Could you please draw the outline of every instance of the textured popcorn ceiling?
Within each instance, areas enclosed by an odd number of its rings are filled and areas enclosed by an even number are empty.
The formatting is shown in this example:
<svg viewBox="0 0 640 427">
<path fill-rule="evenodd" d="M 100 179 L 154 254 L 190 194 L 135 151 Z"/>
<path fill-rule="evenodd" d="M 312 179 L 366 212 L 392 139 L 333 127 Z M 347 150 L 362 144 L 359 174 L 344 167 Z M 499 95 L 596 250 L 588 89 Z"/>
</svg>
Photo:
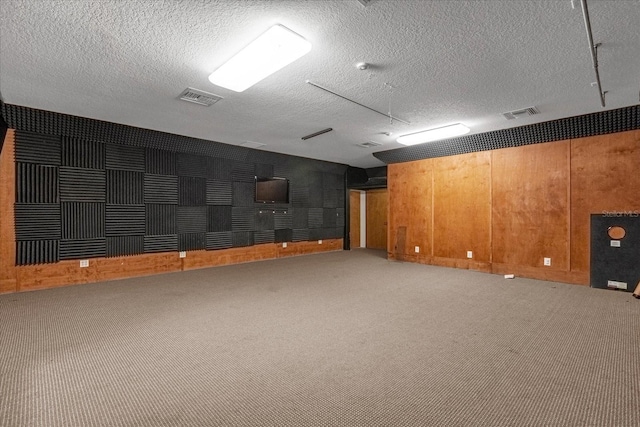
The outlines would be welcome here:
<svg viewBox="0 0 640 427">
<path fill-rule="evenodd" d="M 373 0 L 365 8 L 357 0 L 281 1 L 24 0 L 4 0 L 0 12 L 0 94 L 4 102 L 238 145 L 249 141 L 267 144 L 260 149 L 366 167 L 382 165 L 371 153 L 401 146 L 394 141 L 400 135 L 457 122 L 465 123 L 476 133 L 601 111 L 598 91 L 590 84 L 595 80 L 579 0 L 573 10 L 569 0 L 541 1 L 429 1 Z M 603 43 L 599 51 L 601 77 L 609 110 L 640 103 L 640 1 L 589 1 L 594 41 Z M 314 46 L 309 54 L 240 94 L 209 84 L 208 75 L 237 51 L 277 22 L 305 36 Z M 212 92 L 225 98 L 209 108 L 176 100 L 187 86 Z M 390 123 L 389 119 L 304 83 L 308 79 L 356 101 L 411 123 Z M 542 114 L 508 121 L 500 113 L 536 105 Z M 333 131 L 306 141 L 300 137 L 330 127 Z M 380 147 L 364 148 L 355 145 L 369 140 L 384 144 Z M 373 65 L 364 72 L 354 65 L 363 60 Z"/>
</svg>

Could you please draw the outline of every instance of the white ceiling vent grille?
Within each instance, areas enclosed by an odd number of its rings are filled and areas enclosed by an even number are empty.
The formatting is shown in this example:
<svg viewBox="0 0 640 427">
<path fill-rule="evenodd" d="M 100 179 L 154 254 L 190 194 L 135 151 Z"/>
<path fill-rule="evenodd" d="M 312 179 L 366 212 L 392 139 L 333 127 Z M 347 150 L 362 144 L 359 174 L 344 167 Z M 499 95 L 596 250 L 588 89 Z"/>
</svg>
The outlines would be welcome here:
<svg viewBox="0 0 640 427">
<path fill-rule="evenodd" d="M 371 141 L 368 141 L 363 143 L 357 144 L 356 145 L 363 148 L 371 148 L 383 145 L 380 143 L 375 142 Z"/>
<path fill-rule="evenodd" d="M 540 112 L 537 107 L 533 106 L 534 107 L 529 107 L 522 109 L 512 111 L 503 113 L 503 115 L 507 120 L 511 120 L 516 119 L 522 117 L 534 115 L 539 114 Z"/>
<path fill-rule="evenodd" d="M 182 100 L 200 105 L 206 106 L 210 106 L 214 104 L 223 98 L 217 95 L 189 87 L 180 94 L 179 99 Z"/>
</svg>

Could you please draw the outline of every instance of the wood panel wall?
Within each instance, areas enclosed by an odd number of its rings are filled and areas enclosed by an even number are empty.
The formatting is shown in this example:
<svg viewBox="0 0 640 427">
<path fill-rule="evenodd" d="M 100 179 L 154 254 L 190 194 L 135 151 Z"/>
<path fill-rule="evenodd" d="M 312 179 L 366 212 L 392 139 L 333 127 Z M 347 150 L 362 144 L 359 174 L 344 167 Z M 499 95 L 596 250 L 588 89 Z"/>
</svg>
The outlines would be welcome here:
<svg viewBox="0 0 640 427">
<path fill-rule="evenodd" d="M 366 247 L 372 249 L 381 249 L 383 250 L 387 248 L 387 228 L 388 194 L 387 189 L 366 190 Z"/>
<path fill-rule="evenodd" d="M 581 284 L 589 284 L 590 215 L 609 212 L 640 213 L 640 174 L 636 171 L 640 160 L 640 130 L 577 139 L 389 165 L 388 180 L 390 210 L 388 255 L 390 259 L 398 258 L 396 234 L 406 233 L 405 260 L 535 278 Z M 543 266 L 544 257 L 551 258 L 551 266 Z M 473 259 L 466 259 L 466 250 L 473 250 Z M 421 246 L 420 254 L 414 253 L 414 246 Z"/>
<path fill-rule="evenodd" d="M 78 260 L 63 261 L 53 264 L 15 266 L 16 245 L 14 221 L 15 183 L 14 131 L 10 128 L 6 135 L 3 148 L 0 154 L 0 293 L 6 293 L 51 288 L 75 284 L 80 284 L 193 269 L 316 253 L 342 250 L 343 239 L 323 240 L 321 244 L 317 241 L 288 242 L 286 248 L 280 243 L 274 243 L 212 251 L 188 251 L 186 258 L 179 258 L 179 252 L 174 252 L 103 258 L 93 258 L 89 260 L 89 267 L 80 268 Z"/>
<path fill-rule="evenodd" d="M 360 230 L 361 224 L 360 217 L 361 213 L 360 204 L 360 191 L 352 190 L 349 193 L 350 200 L 349 205 L 349 217 L 350 225 L 349 230 L 350 248 L 357 248 L 361 247 L 360 240 Z"/>
</svg>

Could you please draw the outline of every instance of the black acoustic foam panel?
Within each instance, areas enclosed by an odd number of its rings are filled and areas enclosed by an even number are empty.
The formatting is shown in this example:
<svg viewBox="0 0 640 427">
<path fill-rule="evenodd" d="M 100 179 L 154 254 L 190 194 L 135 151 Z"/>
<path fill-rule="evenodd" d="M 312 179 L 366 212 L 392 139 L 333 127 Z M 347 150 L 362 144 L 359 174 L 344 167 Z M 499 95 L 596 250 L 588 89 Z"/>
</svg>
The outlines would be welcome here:
<svg viewBox="0 0 640 427">
<path fill-rule="evenodd" d="M 233 187 L 233 206 L 243 206 L 248 207 L 254 205 L 255 193 L 255 185 L 252 181 L 251 183 L 245 182 L 233 182 L 232 189 Z"/>
<path fill-rule="evenodd" d="M 291 229 L 293 226 L 293 216 L 291 210 L 282 210 L 276 209 L 274 215 L 274 225 L 275 229 Z"/>
<path fill-rule="evenodd" d="M 309 188 L 306 186 L 302 186 L 295 182 L 290 183 L 290 188 L 291 204 L 295 207 L 303 207 L 308 206 L 309 202 Z"/>
<path fill-rule="evenodd" d="M 179 250 L 184 251 L 199 250 L 206 249 L 206 233 L 190 233 L 188 234 L 179 234 Z"/>
<path fill-rule="evenodd" d="M 16 162 L 16 203 L 32 203 L 36 204 L 43 203 L 59 203 L 58 172 L 58 167 L 51 165 L 42 165 L 31 163 Z"/>
<path fill-rule="evenodd" d="M 59 261 L 59 240 L 34 240 L 30 241 L 16 241 L 16 265 L 27 265 L 49 263 L 54 263 Z"/>
<path fill-rule="evenodd" d="M 233 247 L 233 233 L 230 231 L 226 232 L 210 232 L 206 234 L 206 249 L 211 250 L 220 249 L 224 249 Z"/>
<path fill-rule="evenodd" d="M 337 208 L 336 211 L 336 227 L 340 228 L 345 226 L 345 209 L 343 208 Z"/>
<path fill-rule="evenodd" d="M 254 243 L 254 239 L 253 232 L 232 232 L 232 247 L 241 247 L 252 246 Z"/>
<path fill-rule="evenodd" d="M 273 230 L 264 230 L 262 231 L 258 231 L 254 232 L 254 244 L 262 244 L 273 243 L 275 240 L 275 231 Z"/>
<path fill-rule="evenodd" d="M 204 156 L 192 155 L 194 154 L 177 153 L 177 174 L 180 176 L 187 176 L 207 178 L 209 175 L 208 171 L 209 163 L 208 158 Z"/>
<path fill-rule="evenodd" d="M 144 236 L 144 252 L 148 253 L 153 252 L 157 252 L 178 251 L 178 237 L 176 233 L 172 235 L 162 235 Z"/>
<path fill-rule="evenodd" d="M 255 176 L 260 177 L 271 177 L 275 176 L 274 173 L 274 166 L 270 164 L 265 164 L 259 163 L 255 165 Z"/>
<path fill-rule="evenodd" d="M 307 229 L 293 229 L 292 232 L 292 241 L 295 242 L 306 241 L 310 240 L 309 234 L 309 230 Z"/>
<path fill-rule="evenodd" d="M 302 208 L 296 207 L 291 210 L 292 212 L 292 228 L 297 229 L 307 229 L 309 226 L 309 208 Z"/>
<path fill-rule="evenodd" d="M 61 151 L 60 153 L 61 138 L 57 136 L 48 135 L 31 132 L 17 132 L 15 135 L 15 160 L 19 162 L 44 164 L 45 165 L 54 165 L 59 166 L 61 163 Z"/>
<path fill-rule="evenodd" d="M 109 169 L 120 169 L 145 172 L 145 149 L 140 147 L 134 147 L 126 145 L 116 144 L 105 144 L 106 154 L 106 159 L 105 166 Z"/>
<path fill-rule="evenodd" d="M 254 227 L 255 231 L 274 230 L 274 210 L 268 209 L 256 208 L 255 212 Z"/>
<path fill-rule="evenodd" d="M 336 209 L 329 208 L 325 208 L 323 211 L 323 216 L 322 227 L 327 228 L 335 228 L 336 226 Z"/>
<path fill-rule="evenodd" d="M 105 169 L 105 147 L 102 142 L 70 137 L 63 137 L 61 146 L 62 150 L 61 164 L 65 166 L 94 169 Z"/>
<path fill-rule="evenodd" d="M 183 206 L 195 206 L 206 205 L 206 179 L 198 177 L 187 177 L 179 176 L 179 204 Z"/>
<path fill-rule="evenodd" d="M 176 153 L 171 151 L 151 149 L 146 149 L 145 172 L 153 174 L 166 175 L 177 175 Z"/>
<path fill-rule="evenodd" d="M 207 206 L 207 232 L 217 232 L 232 231 L 232 206 Z"/>
<path fill-rule="evenodd" d="M 71 202 L 63 202 L 61 206 L 62 239 L 68 239 L 73 240 L 105 237 L 105 203 Z"/>
<path fill-rule="evenodd" d="M 104 170 L 87 169 L 67 167 L 62 166 L 59 171 L 59 189 L 61 201 L 106 202 L 106 176 Z"/>
<path fill-rule="evenodd" d="M 287 242 L 291 242 L 293 234 L 292 233 L 292 229 L 281 229 L 279 230 L 275 230 L 275 241 L 276 243 Z"/>
<path fill-rule="evenodd" d="M 233 187 L 231 181 L 208 179 L 206 182 L 206 203 L 209 205 L 233 205 Z"/>
<path fill-rule="evenodd" d="M 106 256 L 110 257 L 141 254 L 144 253 L 144 236 L 115 236 L 107 238 Z"/>
<path fill-rule="evenodd" d="M 155 203 L 178 204 L 178 176 L 164 175 L 146 173 L 144 176 L 144 203 Z"/>
<path fill-rule="evenodd" d="M 60 239 L 61 235 L 61 229 L 60 206 L 57 204 L 16 204 L 14 209 L 15 213 L 15 222 L 16 240 L 49 240 Z"/>
<path fill-rule="evenodd" d="M 237 182 L 244 182 L 253 183 L 255 180 L 255 166 L 253 163 L 237 162 L 233 162 L 231 168 L 231 177 L 232 181 Z"/>
<path fill-rule="evenodd" d="M 312 229 L 313 228 L 321 228 L 323 224 L 324 216 L 324 208 L 308 208 L 308 228 Z"/>
<path fill-rule="evenodd" d="M 209 158 L 208 173 L 208 177 L 211 179 L 225 181 L 232 181 L 231 177 L 233 162 L 231 162 L 227 159 L 213 157 L 215 158 Z"/>
<path fill-rule="evenodd" d="M 107 237 L 113 236 L 130 235 L 145 235 L 145 205 L 106 205 L 105 226 L 105 233 Z"/>
<path fill-rule="evenodd" d="M 254 230 L 255 216 L 254 212 L 254 208 L 238 207 L 233 206 L 232 209 L 232 229 L 235 233 L 235 231 L 249 232 Z"/>
<path fill-rule="evenodd" d="M 206 233 L 207 229 L 207 206 L 178 206 L 177 215 L 177 224 L 178 234 L 197 233 Z"/>
<path fill-rule="evenodd" d="M 101 238 L 99 239 L 67 240 L 60 240 L 59 249 L 59 260 L 83 259 L 87 258 L 104 257 L 106 254 L 106 238 Z"/>
<path fill-rule="evenodd" d="M 106 174 L 107 203 L 112 204 L 141 204 L 145 202 L 144 193 L 144 173 L 140 172 L 125 170 L 115 170 L 107 169 Z"/>
<path fill-rule="evenodd" d="M 145 204 L 145 215 L 146 235 L 170 235 L 177 234 L 177 228 L 176 224 L 177 220 L 177 205 L 159 204 Z"/>
</svg>

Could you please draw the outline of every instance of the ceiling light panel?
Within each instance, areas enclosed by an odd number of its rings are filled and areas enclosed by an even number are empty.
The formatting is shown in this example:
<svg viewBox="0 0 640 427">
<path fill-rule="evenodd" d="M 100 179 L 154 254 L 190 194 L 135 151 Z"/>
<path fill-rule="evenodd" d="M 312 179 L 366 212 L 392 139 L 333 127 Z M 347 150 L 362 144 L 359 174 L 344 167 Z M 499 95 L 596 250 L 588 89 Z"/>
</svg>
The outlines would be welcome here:
<svg viewBox="0 0 640 427">
<path fill-rule="evenodd" d="M 281 25 L 276 25 L 270 28 L 210 75 L 209 79 L 212 84 L 238 92 L 242 92 L 272 74 L 306 54 L 311 50 L 311 44 L 301 36 Z"/>
<path fill-rule="evenodd" d="M 444 139 L 450 138 L 463 135 L 469 132 L 469 128 L 459 123 L 451 125 L 445 126 L 415 133 L 401 136 L 396 141 L 401 144 L 409 146 Z"/>
</svg>

